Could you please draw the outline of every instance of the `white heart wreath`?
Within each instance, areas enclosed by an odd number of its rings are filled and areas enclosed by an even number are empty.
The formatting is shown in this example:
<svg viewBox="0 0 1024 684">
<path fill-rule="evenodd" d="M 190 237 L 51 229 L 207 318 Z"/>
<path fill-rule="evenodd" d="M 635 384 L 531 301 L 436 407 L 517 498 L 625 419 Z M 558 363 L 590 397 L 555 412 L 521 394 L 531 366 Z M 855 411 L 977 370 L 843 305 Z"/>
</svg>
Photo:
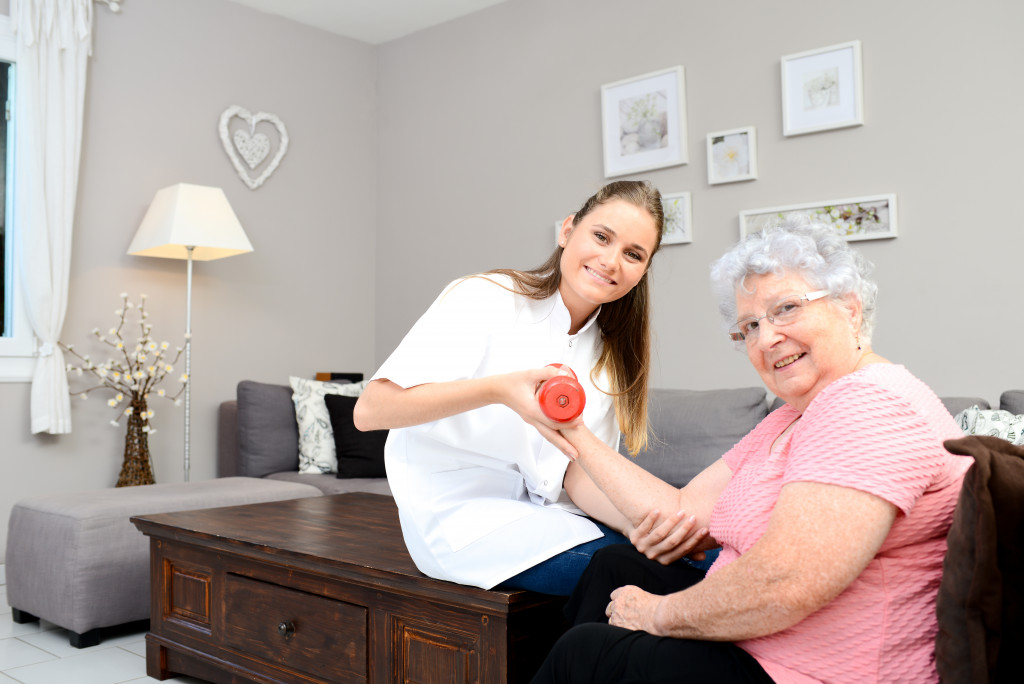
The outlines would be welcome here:
<svg viewBox="0 0 1024 684">
<path fill-rule="evenodd" d="M 219 129 L 221 141 L 226 152 L 241 179 L 250 189 L 254 190 L 261 186 L 276 169 L 287 150 L 288 144 L 288 136 L 284 125 L 276 115 L 262 112 L 252 115 L 248 110 L 233 104 L 221 114 Z M 250 177 L 243 164 L 243 159 L 250 172 L 264 162 L 270 153 L 271 143 L 267 135 L 256 132 L 256 125 L 265 121 L 269 123 L 277 130 L 279 138 L 278 149 L 262 172 L 256 178 Z M 234 117 L 238 117 L 248 124 L 248 131 L 243 128 L 236 129 L 232 135 L 229 131 L 229 122 Z"/>
</svg>

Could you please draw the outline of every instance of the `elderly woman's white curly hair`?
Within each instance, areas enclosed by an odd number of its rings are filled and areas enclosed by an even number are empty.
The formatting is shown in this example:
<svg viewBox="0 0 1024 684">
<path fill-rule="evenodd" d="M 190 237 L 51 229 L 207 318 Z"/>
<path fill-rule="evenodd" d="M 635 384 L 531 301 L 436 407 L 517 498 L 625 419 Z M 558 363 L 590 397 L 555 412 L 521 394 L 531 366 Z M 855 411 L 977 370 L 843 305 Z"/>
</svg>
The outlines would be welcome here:
<svg viewBox="0 0 1024 684">
<path fill-rule="evenodd" d="M 877 286 L 868 276 L 874 266 L 864 257 L 849 247 L 849 243 L 828 226 L 812 222 L 805 217 L 797 217 L 748 235 L 711 265 L 711 284 L 719 302 L 719 309 L 726 329 L 736 323 L 736 293 L 749 275 L 794 273 L 805 279 L 813 290 L 829 290 L 831 299 L 838 300 L 852 294 L 860 300 L 862 307 L 861 340 L 870 343 L 876 311 Z"/>
</svg>

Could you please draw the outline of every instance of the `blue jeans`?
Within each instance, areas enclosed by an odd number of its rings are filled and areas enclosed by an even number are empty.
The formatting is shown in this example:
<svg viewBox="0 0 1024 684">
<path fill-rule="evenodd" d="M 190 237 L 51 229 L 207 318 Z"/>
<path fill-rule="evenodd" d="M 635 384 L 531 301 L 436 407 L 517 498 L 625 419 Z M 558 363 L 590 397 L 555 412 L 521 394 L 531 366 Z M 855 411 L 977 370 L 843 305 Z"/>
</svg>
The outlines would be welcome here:
<svg viewBox="0 0 1024 684">
<path fill-rule="evenodd" d="M 620 533 L 597 521 L 593 521 L 602 532 L 603 536 L 591 541 L 583 543 L 550 558 L 502 582 L 497 588 L 502 589 L 524 589 L 547 594 L 566 596 L 571 594 L 581 575 L 588 565 L 594 553 L 603 547 L 615 544 L 630 544 L 630 540 Z M 716 548 L 706 552 L 706 560 L 699 561 L 684 557 L 683 561 L 705 572 L 715 560 L 720 550 Z"/>
<path fill-rule="evenodd" d="M 630 544 L 629 539 L 601 523 L 594 521 L 604 535 L 592 541 L 585 542 L 552 557 L 502 582 L 498 588 L 505 589 L 524 589 L 547 594 L 566 596 L 570 594 L 595 552 L 599 549 L 612 544 Z"/>
</svg>

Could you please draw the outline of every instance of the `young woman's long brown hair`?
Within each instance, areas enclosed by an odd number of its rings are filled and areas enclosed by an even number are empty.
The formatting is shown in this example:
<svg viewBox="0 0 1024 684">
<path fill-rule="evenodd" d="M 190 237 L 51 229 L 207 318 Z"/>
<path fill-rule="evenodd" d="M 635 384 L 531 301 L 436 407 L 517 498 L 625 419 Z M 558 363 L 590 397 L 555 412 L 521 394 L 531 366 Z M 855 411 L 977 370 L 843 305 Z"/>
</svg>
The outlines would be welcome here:
<svg viewBox="0 0 1024 684">
<path fill-rule="evenodd" d="M 624 435 L 627 448 L 633 455 L 647 447 L 649 428 L 647 409 L 650 361 L 650 301 L 648 281 L 651 260 L 660 247 L 664 223 L 663 207 L 660 193 L 648 181 L 616 181 L 605 186 L 586 201 L 573 217 L 573 231 L 586 215 L 602 204 L 615 200 L 622 200 L 644 209 L 653 217 L 657 231 L 655 247 L 649 258 L 647 270 L 636 286 L 622 298 L 602 305 L 597 321 L 602 334 L 603 346 L 601 355 L 591 374 L 592 378 L 606 369 L 610 380 L 619 427 Z M 497 269 L 489 272 L 509 276 L 515 284 L 516 292 L 532 299 L 546 299 L 558 291 L 561 278 L 560 264 L 563 248 L 558 246 L 546 262 L 533 270 Z"/>
</svg>

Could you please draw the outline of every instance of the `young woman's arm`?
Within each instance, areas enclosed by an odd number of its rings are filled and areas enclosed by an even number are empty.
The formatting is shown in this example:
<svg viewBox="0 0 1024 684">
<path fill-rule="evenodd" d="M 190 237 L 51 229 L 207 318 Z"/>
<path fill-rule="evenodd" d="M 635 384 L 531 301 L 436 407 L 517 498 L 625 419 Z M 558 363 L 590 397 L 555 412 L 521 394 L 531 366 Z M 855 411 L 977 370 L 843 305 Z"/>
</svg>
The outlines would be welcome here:
<svg viewBox="0 0 1024 684">
<path fill-rule="evenodd" d="M 696 528 L 696 517 L 680 510 L 663 517 L 658 510 L 651 511 L 639 525 L 634 525 L 612 502 L 577 463 L 570 463 L 565 474 L 564 487 L 575 504 L 590 516 L 629 537 L 631 543 L 649 558 L 667 565 L 685 556 L 692 556 L 698 560 L 703 558 L 702 550 L 715 546 L 713 540 L 708 541 L 707 528 Z"/>
<path fill-rule="evenodd" d="M 714 544 L 706 539 L 712 508 L 719 495 L 728 483 L 732 473 L 721 458 L 704 470 L 682 489 L 675 488 L 609 447 L 583 425 L 574 425 L 561 431 L 579 455 L 566 471 L 565 490 L 577 506 L 593 517 L 629 535 L 636 546 L 649 557 L 669 562 L 698 549 L 709 548 Z M 654 521 L 660 517 L 662 523 L 655 526 Z M 665 559 L 666 552 L 675 557 Z"/>
<path fill-rule="evenodd" d="M 575 454 L 573 446 L 557 432 L 558 424 L 545 417 L 536 398 L 536 389 L 539 384 L 560 373 L 551 366 L 480 378 L 431 383 L 404 388 L 386 379 L 379 379 L 368 383 L 356 403 L 353 416 L 355 426 L 361 431 L 398 428 L 427 423 L 492 404 L 502 404 L 507 406 L 536 428 L 550 441 L 564 453 Z"/>
<path fill-rule="evenodd" d="M 576 449 L 579 455 L 575 463 L 584 469 L 591 480 L 629 521 L 632 527 L 638 526 L 651 511 L 657 510 L 666 515 L 682 510 L 694 516 L 700 527 L 708 526 L 712 508 L 719 495 L 728 483 L 732 473 L 721 459 L 704 470 L 682 489 L 678 489 L 655 476 L 604 443 L 582 424 L 561 430 L 562 434 Z"/>
</svg>

